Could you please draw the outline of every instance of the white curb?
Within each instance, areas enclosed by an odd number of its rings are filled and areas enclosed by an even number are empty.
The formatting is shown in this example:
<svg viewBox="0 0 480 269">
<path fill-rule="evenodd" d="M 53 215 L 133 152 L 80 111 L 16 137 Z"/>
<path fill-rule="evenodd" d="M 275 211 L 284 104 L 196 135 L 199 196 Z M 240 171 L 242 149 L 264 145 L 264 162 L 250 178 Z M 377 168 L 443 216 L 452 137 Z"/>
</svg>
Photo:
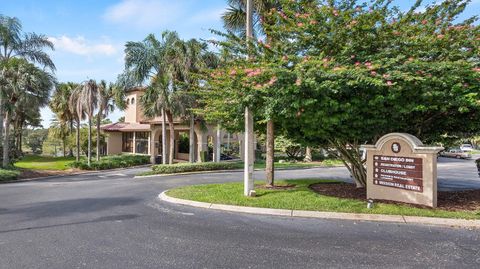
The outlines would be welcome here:
<svg viewBox="0 0 480 269">
<path fill-rule="evenodd" d="M 163 201 L 171 203 L 196 207 L 234 212 L 255 214 L 293 217 L 310 218 L 333 219 L 349 220 L 366 221 L 385 222 L 409 224 L 418 224 L 439 226 L 458 227 L 473 228 L 480 229 L 480 220 L 453 219 L 443 218 L 424 217 L 395 215 L 373 214 L 345 213 L 296 210 L 262 208 L 238 206 L 200 202 L 182 199 L 171 197 L 166 194 L 166 190 L 158 195 L 158 198 Z"/>
</svg>

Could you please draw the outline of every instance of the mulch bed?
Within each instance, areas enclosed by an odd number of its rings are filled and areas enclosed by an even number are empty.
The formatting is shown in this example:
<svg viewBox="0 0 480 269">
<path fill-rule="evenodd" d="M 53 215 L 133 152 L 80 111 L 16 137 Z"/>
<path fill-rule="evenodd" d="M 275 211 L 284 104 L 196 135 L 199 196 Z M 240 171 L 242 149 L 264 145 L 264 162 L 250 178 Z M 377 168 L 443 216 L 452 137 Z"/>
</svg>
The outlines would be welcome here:
<svg viewBox="0 0 480 269">
<path fill-rule="evenodd" d="M 438 192 L 437 205 L 438 209 L 453 211 L 457 211 L 466 210 L 471 211 L 476 210 L 480 210 L 480 189 L 478 190 L 473 190 L 450 192 Z M 346 198 L 366 201 L 366 188 L 356 188 L 355 184 L 345 183 L 317 183 L 310 186 L 313 191 L 322 195 L 331 196 L 341 198 Z M 380 200 L 375 200 L 375 202 L 379 202 L 391 204 L 406 205 L 419 208 L 430 208 L 426 206 L 424 206 L 392 201 Z"/>
</svg>

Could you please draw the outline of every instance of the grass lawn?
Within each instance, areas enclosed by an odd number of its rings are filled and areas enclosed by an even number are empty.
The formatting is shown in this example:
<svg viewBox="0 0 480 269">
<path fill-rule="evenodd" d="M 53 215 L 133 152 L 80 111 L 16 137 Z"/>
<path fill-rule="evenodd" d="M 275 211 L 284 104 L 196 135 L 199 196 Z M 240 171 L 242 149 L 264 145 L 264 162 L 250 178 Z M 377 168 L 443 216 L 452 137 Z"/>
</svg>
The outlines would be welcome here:
<svg viewBox="0 0 480 269">
<path fill-rule="evenodd" d="M 311 184 L 324 182 L 325 183 L 338 182 L 333 180 L 306 180 L 291 180 L 277 181 L 276 185 L 295 184 L 295 188 L 287 190 L 276 190 L 256 188 L 257 197 L 247 197 L 243 196 L 243 183 L 230 183 L 187 186 L 170 190 L 166 193 L 172 197 L 203 202 L 244 206 L 281 209 L 341 212 L 398 215 L 435 217 L 451 218 L 474 219 L 480 219 L 480 211 L 450 211 L 435 209 L 427 209 L 411 207 L 407 205 L 403 205 L 376 203 L 373 209 L 366 209 L 366 202 L 352 199 L 344 199 L 335 197 L 320 195 L 312 191 L 309 187 Z M 263 184 L 263 182 L 255 182 L 259 184 Z"/>
<path fill-rule="evenodd" d="M 53 157 L 33 155 L 29 155 L 24 157 L 13 165 L 16 167 L 25 169 L 44 170 L 65 170 L 70 169 L 69 164 L 75 161 L 75 157 Z"/>
</svg>

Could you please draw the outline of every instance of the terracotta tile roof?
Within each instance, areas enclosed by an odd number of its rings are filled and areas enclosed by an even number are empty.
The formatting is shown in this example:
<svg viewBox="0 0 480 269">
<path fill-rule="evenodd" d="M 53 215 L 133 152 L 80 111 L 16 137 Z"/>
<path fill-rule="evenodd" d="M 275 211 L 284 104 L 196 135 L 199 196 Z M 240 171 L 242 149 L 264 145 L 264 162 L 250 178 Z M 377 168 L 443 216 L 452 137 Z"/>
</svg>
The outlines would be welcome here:
<svg viewBox="0 0 480 269">
<path fill-rule="evenodd" d="M 134 87 L 126 89 L 126 92 L 141 91 L 145 91 L 146 87 L 142 86 L 138 86 Z"/>
<path fill-rule="evenodd" d="M 150 126 L 149 124 L 131 123 L 117 123 L 109 124 L 101 126 L 101 130 L 108 132 L 119 131 L 123 132 L 132 131 L 150 131 Z"/>
</svg>

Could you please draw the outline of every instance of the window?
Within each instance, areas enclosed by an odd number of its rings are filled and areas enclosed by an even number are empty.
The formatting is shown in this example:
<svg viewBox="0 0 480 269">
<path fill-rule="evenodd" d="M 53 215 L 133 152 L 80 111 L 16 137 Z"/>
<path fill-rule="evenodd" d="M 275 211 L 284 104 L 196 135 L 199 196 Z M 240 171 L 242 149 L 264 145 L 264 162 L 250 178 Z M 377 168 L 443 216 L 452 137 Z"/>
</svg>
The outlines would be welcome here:
<svg viewBox="0 0 480 269">
<path fill-rule="evenodd" d="M 135 104 L 135 99 L 133 98 L 132 97 L 131 102 L 132 105 Z"/>
<path fill-rule="evenodd" d="M 135 144 L 136 153 L 139 154 L 148 154 L 148 142 L 150 133 L 148 132 L 136 132 L 135 137 Z"/>
<path fill-rule="evenodd" d="M 133 132 L 124 132 L 126 133 L 122 133 L 122 152 L 128 152 L 133 153 Z"/>
</svg>

